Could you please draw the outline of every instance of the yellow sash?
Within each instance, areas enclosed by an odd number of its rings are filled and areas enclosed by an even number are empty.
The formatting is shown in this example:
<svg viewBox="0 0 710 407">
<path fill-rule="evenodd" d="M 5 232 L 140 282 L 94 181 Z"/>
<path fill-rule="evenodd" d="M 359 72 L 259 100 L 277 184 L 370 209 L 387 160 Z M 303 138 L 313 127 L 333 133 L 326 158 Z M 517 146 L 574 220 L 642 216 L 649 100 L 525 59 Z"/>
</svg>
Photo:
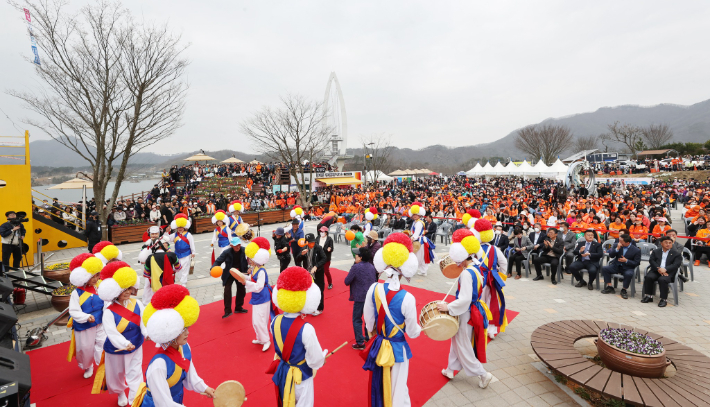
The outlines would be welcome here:
<svg viewBox="0 0 710 407">
<path fill-rule="evenodd" d="M 74 331 L 73 326 L 73 318 L 70 318 L 67 324 L 67 327 L 72 329 L 71 339 L 70 344 L 67 360 L 69 362 L 71 362 L 72 358 L 76 356 L 76 343 Z M 86 291 L 79 297 L 79 304 L 80 306 L 88 300 L 92 294 Z"/>
<path fill-rule="evenodd" d="M 97 368 L 95 377 L 92 389 L 91 394 L 100 394 L 105 386 L 105 352 L 102 353 L 101 361 Z M 117 330 L 119 333 L 123 333 L 127 327 L 129 322 L 128 320 L 122 317 L 117 326 Z M 129 304 L 127 308 L 132 311 L 136 308 L 136 299 L 130 299 Z M 105 340 L 109 340 L 108 338 Z"/>
<path fill-rule="evenodd" d="M 398 331 L 403 329 L 406 324 L 395 325 L 388 335 L 386 331 L 386 321 L 389 317 L 385 315 L 383 323 L 380 328 L 381 332 L 384 332 L 385 338 L 381 342 L 380 348 L 375 363 L 383 368 L 383 399 L 385 407 L 392 407 L 391 380 L 391 369 L 395 363 L 395 357 L 391 342 L 386 338 L 392 338 Z M 382 301 L 379 294 L 379 291 L 376 285 L 375 290 L 375 303 L 377 311 L 380 312 Z"/>
<path fill-rule="evenodd" d="M 284 387 L 283 400 L 283 407 L 296 407 L 295 392 L 295 385 L 302 383 L 302 372 L 297 366 L 289 366 Z M 283 318 L 283 314 L 277 316 L 274 325 L 274 336 L 277 345 L 280 350 L 283 351 L 283 337 L 281 333 L 281 323 Z M 297 364 L 302 365 L 305 363 L 305 359 Z"/>
</svg>

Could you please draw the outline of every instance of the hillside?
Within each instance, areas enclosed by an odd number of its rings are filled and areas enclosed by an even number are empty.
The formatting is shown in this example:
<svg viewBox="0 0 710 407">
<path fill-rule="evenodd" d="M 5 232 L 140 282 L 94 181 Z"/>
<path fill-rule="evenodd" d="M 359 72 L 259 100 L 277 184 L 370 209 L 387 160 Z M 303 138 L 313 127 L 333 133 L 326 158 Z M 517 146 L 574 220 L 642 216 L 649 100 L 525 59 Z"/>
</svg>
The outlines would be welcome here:
<svg viewBox="0 0 710 407">
<path fill-rule="evenodd" d="M 569 126 L 575 136 L 599 135 L 607 131 L 607 125 L 616 121 L 643 126 L 655 123 L 668 123 L 674 133 L 674 141 L 703 143 L 710 139 L 710 99 L 690 106 L 663 104 L 647 107 L 632 105 L 600 108 L 593 112 L 583 113 L 557 118 L 549 118 L 540 122 Z M 448 147 L 443 145 L 434 145 L 418 150 L 396 148 L 393 152 L 391 161 L 394 166 L 414 168 L 426 167 L 437 171 L 450 172 L 470 169 L 478 160 L 513 158 L 526 158 L 515 147 L 516 128 L 504 137 L 493 142 L 469 146 Z M 80 167 L 87 165 L 83 159 L 62 145 L 52 140 L 43 140 L 30 142 L 31 155 L 33 164 L 53 167 L 68 166 Z M 183 159 L 195 152 L 167 156 L 142 151 L 131 158 L 131 164 L 153 164 L 161 168 L 176 164 L 184 164 Z M 242 160 L 263 159 L 254 155 L 230 150 L 205 152 L 221 161 L 233 155 Z M 352 148 L 347 151 L 356 156 L 362 156 L 362 149 Z M 351 163 L 356 168 L 360 170 L 361 164 Z M 573 153 L 570 148 L 564 153 Z"/>
</svg>

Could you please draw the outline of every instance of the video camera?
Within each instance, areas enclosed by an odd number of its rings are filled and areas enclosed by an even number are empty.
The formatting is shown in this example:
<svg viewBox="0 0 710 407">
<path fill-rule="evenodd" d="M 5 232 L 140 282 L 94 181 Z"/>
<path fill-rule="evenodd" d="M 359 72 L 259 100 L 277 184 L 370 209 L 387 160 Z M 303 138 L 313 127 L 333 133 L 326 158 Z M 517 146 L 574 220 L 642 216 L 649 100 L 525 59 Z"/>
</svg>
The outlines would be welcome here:
<svg viewBox="0 0 710 407">
<path fill-rule="evenodd" d="M 8 219 L 8 220 L 13 226 L 17 226 L 21 225 L 21 223 L 29 222 L 29 219 L 25 216 L 27 216 L 25 212 L 23 211 L 19 211 L 21 212 L 16 212 L 16 217 L 12 219 Z"/>
</svg>

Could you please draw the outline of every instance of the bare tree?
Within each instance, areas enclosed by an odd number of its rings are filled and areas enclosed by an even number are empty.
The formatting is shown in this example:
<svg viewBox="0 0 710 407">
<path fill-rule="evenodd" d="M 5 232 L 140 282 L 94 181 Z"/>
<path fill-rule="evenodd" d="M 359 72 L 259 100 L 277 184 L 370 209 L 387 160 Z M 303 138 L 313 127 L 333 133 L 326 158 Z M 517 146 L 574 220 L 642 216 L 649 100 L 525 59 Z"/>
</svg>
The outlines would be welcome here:
<svg viewBox="0 0 710 407">
<path fill-rule="evenodd" d="M 289 164 L 289 173 L 296 181 L 299 192 L 299 204 L 304 207 L 309 207 L 311 200 L 311 189 L 307 186 L 315 181 L 312 166 L 307 177 L 305 162 L 314 163 L 321 159 L 326 148 L 328 139 L 333 130 L 324 124 L 326 119 L 326 113 L 322 103 L 310 101 L 299 95 L 290 95 L 281 98 L 283 106 L 279 108 L 264 107 L 251 118 L 241 123 L 241 131 L 250 138 L 256 151 Z"/>
<path fill-rule="evenodd" d="M 581 136 L 576 139 L 574 149 L 578 152 L 597 149 L 598 147 L 597 143 L 598 137 L 596 136 Z"/>
<path fill-rule="evenodd" d="M 181 124 L 187 89 L 184 74 L 188 62 L 181 56 L 186 47 L 182 45 L 180 36 L 172 34 L 166 26 L 156 27 L 139 24 L 119 2 L 102 1 L 83 7 L 79 13 L 71 14 L 66 9 L 67 2 L 56 0 L 28 1 L 21 3 L 11 3 L 16 9 L 28 8 L 32 13 L 35 39 L 42 54 L 42 66 L 35 66 L 35 72 L 46 87 L 36 92 L 24 92 L 12 90 L 7 93 L 22 100 L 30 110 L 38 114 L 42 120 L 26 119 L 25 123 L 39 128 L 89 162 L 93 172 L 93 190 L 101 223 L 105 225 L 126 174 L 126 167 L 130 158 L 144 148 L 170 136 Z M 113 179 L 115 184 L 106 208 L 100 203 L 105 202 L 108 183 Z M 107 238 L 108 229 L 103 227 L 103 239 Z"/>
<path fill-rule="evenodd" d="M 391 161 L 392 153 L 394 148 L 391 144 L 391 135 L 387 134 L 373 134 L 368 136 L 361 136 L 361 143 L 362 143 L 365 156 L 369 155 L 371 157 L 366 159 L 366 167 L 368 171 L 373 171 L 373 179 L 367 179 L 371 182 L 378 182 L 379 173 L 385 173 L 390 172 L 393 168 Z"/>
<path fill-rule="evenodd" d="M 531 125 L 519 130 L 515 142 L 518 149 L 529 155 L 534 159 L 542 158 L 543 161 L 548 164 L 552 163 L 558 155 L 566 150 L 571 144 L 573 137 L 571 130 L 565 126 L 546 124 L 544 125 Z"/>
<path fill-rule="evenodd" d="M 609 132 L 601 135 L 600 138 L 606 147 L 606 142 L 610 142 L 623 144 L 632 155 L 635 155 L 640 144 L 637 142 L 642 141 L 643 131 L 642 127 L 625 124 L 621 124 L 617 121 L 612 124 L 608 125 Z"/>
<path fill-rule="evenodd" d="M 652 124 L 652 125 L 642 129 L 644 139 L 646 140 L 646 144 L 649 149 L 657 149 L 668 143 L 673 137 L 673 132 L 667 124 L 662 124 L 656 125 Z"/>
</svg>

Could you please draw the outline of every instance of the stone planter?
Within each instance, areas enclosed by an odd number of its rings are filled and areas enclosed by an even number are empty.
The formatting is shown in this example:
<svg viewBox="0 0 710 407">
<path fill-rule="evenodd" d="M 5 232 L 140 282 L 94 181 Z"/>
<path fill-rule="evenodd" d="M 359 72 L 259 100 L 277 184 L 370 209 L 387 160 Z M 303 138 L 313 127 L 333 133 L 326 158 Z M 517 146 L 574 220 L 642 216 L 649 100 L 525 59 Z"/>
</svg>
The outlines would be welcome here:
<svg viewBox="0 0 710 407">
<path fill-rule="evenodd" d="M 60 313 L 64 311 L 69 305 L 70 299 L 70 295 L 52 295 L 50 301 L 53 308 Z M 62 326 L 66 326 L 70 317 L 68 313 L 66 315 L 57 321 L 56 321 L 54 325 Z"/>
<path fill-rule="evenodd" d="M 70 284 L 69 278 L 71 273 L 69 267 L 64 269 L 52 270 L 42 270 L 42 276 L 46 278 L 54 280 L 59 281 L 64 285 Z"/>
<path fill-rule="evenodd" d="M 605 366 L 614 371 L 624 374 L 641 377 L 652 378 L 658 378 L 663 377 L 666 369 L 671 363 L 666 356 L 665 349 L 661 354 L 649 356 L 633 353 L 623 350 L 608 344 L 602 340 L 601 335 L 599 335 L 595 342 L 600 357 Z"/>
</svg>

